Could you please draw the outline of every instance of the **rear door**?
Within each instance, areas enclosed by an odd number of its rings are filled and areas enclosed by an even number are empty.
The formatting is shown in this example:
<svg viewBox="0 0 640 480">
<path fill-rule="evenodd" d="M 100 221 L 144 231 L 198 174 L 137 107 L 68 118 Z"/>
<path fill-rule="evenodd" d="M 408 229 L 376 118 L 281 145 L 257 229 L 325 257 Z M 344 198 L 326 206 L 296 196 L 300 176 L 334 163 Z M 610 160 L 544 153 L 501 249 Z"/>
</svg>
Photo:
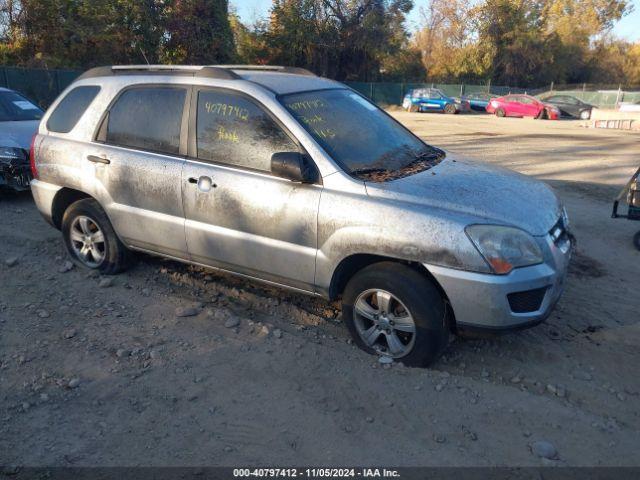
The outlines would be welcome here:
<svg viewBox="0 0 640 480">
<path fill-rule="evenodd" d="M 185 162 L 187 125 L 187 109 L 191 88 L 183 86 L 163 85 L 138 85 L 124 89 L 118 94 L 102 121 L 93 150 L 87 157 L 88 161 L 94 164 L 95 174 L 103 205 L 116 230 L 125 243 L 132 246 L 181 258 L 188 257 L 185 239 L 181 173 Z"/>
<path fill-rule="evenodd" d="M 518 116 L 522 115 L 523 107 L 522 103 L 520 101 L 520 96 L 510 95 L 505 97 L 504 102 L 504 109 L 507 116 Z"/>
<path fill-rule="evenodd" d="M 194 90 L 191 105 L 189 144 L 189 157 L 185 166 L 182 182 L 184 193 L 183 199 L 186 221 L 185 228 L 189 252 L 193 261 L 221 268 L 308 291 L 313 291 L 317 245 L 317 215 L 322 186 L 318 184 L 300 184 L 272 175 L 270 169 L 271 154 L 278 152 L 303 151 L 297 143 L 265 108 L 244 94 L 223 89 L 199 88 Z"/>
</svg>

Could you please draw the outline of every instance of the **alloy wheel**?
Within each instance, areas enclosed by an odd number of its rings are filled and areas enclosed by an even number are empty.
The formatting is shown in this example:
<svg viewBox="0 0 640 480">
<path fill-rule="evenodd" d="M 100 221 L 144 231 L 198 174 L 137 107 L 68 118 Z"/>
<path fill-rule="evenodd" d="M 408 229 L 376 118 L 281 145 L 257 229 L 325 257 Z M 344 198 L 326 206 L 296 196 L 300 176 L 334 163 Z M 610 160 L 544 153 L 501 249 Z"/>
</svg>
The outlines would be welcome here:
<svg viewBox="0 0 640 480">
<path fill-rule="evenodd" d="M 72 222 L 69 235 L 72 248 L 77 258 L 86 266 L 90 268 L 98 268 L 104 261 L 106 257 L 106 247 L 104 234 L 95 221 L 86 216 L 78 216 Z"/>
<path fill-rule="evenodd" d="M 358 333 L 363 342 L 369 347 L 375 350 L 380 354 L 396 358 L 400 358 L 410 353 L 415 342 L 416 326 L 413 318 L 410 312 L 398 298 L 389 292 L 381 289 L 371 289 L 363 292 L 358 296 L 353 306 L 355 325 Z"/>
</svg>

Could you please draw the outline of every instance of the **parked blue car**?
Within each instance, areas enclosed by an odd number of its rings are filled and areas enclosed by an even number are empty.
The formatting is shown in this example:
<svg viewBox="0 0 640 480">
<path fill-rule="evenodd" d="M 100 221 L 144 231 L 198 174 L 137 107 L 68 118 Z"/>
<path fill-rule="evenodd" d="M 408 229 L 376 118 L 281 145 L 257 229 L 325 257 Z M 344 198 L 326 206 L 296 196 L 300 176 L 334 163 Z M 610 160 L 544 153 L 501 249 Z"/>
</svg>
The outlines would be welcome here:
<svg viewBox="0 0 640 480">
<path fill-rule="evenodd" d="M 441 90 L 434 88 L 422 88 L 409 91 L 404 97 L 402 106 L 406 110 L 412 112 L 426 112 L 435 111 L 453 114 L 470 110 L 469 102 L 464 100 L 459 100 L 446 96 Z"/>
<path fill-rule="evenodd" d="M 489 93 L 480 92 L 478 93 L 472 93 L 464 95 L 461 98 L 462 101 L 466 101 L 470 104 L 470 108 L 475 111 L 479 111 L 486 112 L 486 108 L 489 103 L 493 98 L 497 98 L 499 96 Z"/>
</svg>

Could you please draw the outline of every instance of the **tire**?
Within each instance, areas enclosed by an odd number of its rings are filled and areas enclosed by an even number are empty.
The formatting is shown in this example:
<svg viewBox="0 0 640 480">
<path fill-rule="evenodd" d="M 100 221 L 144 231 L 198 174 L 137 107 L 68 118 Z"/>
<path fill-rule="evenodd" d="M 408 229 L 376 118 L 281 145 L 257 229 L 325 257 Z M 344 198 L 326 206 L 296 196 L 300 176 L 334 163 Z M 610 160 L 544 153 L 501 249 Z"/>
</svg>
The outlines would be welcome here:
<svg viewBox="0 0 640 480">
<path fill-rule="evenodd" d="M 411 104 L 408 109 L 409 112 L 414 113 L 418 112 L 419 110 L 419 106 L 417 105 Z"/>
<path fill-rule="evenodd" d="M 425 367 L 437 360 L 449 342 L 449 330 L 444 299 L 432 281 L 423 274 L 403 264 L 392 262 L 380 262 L 364 268 L 353 276 L 348 283 L 343 294 L 342 315 L 348 329 L 358 347 L 371 354 L 392 357 L 408 366 Z M 380 307 L 379 297 L 388 307 Z"/>
<path fill-rule="evenodd" d="M 591 111 L 589 110 L 584 110 L 580 112 L 579 117 L 582 120 L 589 120 L 591 116 Z"/>
<path fill-rule="evenodd" d="M 119 273 L 129 266 L 131 257 L 130 253 L 117 236 L 106 214 L 96 200 L 88 198 L 77 201 L 68 207 L 63 216 L 61 229 L 66 248 L 73 262 L 78 266 L 95 270 L 108 275 Z"/>
<path fill-rule="evenodd" d="M 504 118 L 506 115 L 505 109 L 499 108 L 497 110 L 496 108 L 495 114 L 497 117 Z"/>
<path fill-rule="evenodd" d="M 450 103 L 445 105 L 444 112 L 447 114 L 456 114 L 457 112 L 457 110 L 454 104 L 450 104 Z"/>
<path fill-rule="evenodd" d="M 535 119 L 549 119 L 549 116 L 547 111 L 546 108 L 544 108 L 536 115 Z"/>
<path fill-rule="evenodd" d="M 634 235 L 633 240 L 634 245 L 638 251 L 639 249 L 640 251 L 640 231 L 639 231 Z"/>
</svg>

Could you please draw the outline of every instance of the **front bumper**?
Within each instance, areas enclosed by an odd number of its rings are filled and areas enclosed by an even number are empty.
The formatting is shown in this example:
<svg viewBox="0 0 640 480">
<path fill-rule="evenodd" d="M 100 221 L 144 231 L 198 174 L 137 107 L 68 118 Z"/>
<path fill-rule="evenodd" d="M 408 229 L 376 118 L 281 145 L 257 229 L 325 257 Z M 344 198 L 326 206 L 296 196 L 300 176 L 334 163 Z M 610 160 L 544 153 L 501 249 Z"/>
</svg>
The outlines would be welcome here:
<svg viewBox="0 0 640 480">
<path fill-rule="evenodd" d="M 28 190 L 30 186 L 31 176 L 29 164 L 10 162 L 0 162 L 0 186 L 3 187 L 10 188 L 17 191 Z"/>
<path fill-rule="evenodd" d="M 549 235 L 538 239 L 545 245 L 546 257 L 544 263 L 528 267 L 518 268 L 507 275 L 486 274 L 464 271 L 432 265 L 425 265 L 445 291 L 454 313 L 457 327 L 462 330 L 491 331 L 496 332 L 526 328 L 540 323 L 549 316 L 563 291 L 572 249 L 571 241 L 568 236 L 561 242 L 554 242 Z M 522 294 L 528 292 L 540 292 L 541 301 L 531 310 L 523 311 L 519 308 L 514 309 L 512 294 Z"/>
</svg>

